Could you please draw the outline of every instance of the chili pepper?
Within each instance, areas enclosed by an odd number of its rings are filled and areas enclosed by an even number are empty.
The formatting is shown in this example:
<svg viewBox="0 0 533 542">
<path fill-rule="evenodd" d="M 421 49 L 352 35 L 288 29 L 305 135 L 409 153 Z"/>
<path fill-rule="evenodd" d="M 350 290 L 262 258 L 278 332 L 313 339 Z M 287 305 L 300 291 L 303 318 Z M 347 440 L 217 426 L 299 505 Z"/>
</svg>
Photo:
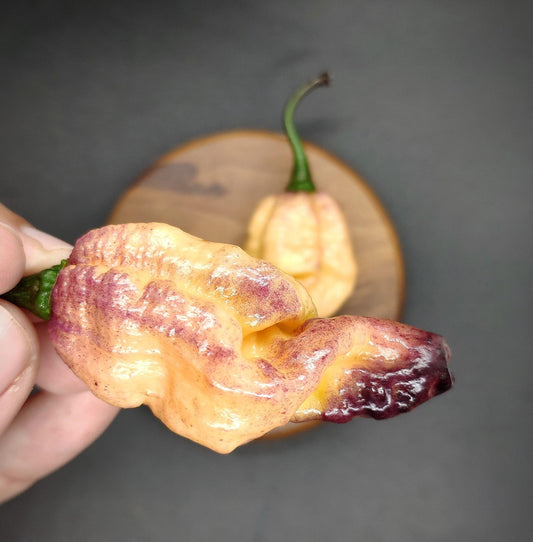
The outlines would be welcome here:
<svg viewBox="0 0 533 542">
<path fill-rule="evenodd" d="M 313 182 L 306 154 L 294 124 L 294 112 L 301 99 L 315 88 L 330 84 L 329 74 L 324 73 L 312 82 L 296 92 L 287 103 L 284 112 L 284 127 L 292 149 L 294 163 L 289 182 L 284 193 L 268 196 L 259 202 L 249 222 L 245 250 L 251 255 L 269 261 L 301 282 L 309 292 L 321 317 L 329 316 L 336 313 L 353 291 L 357 276 L 357 264 L 354 256 L 347 224 L 341 209 L 333 197 L 325 191 L 317 191 Z"/>
<path fill-rule="evenodd" d="M 101 400 L 123 408 L 146 404 L 171 430 L 223 454 L 292 420 L 297 422 L 318 418 L 341 423 L 359 414 L 383 418 L 406 411 L 451 387 L 452 381 L 447 366 L 449 351 L 441 336 L 394 322 L 355 316 L 316 319 L 316 309 L 303 285 L 268 262 L 255 259 L 236 246 L 204 241 L 166 224 L 116 224 L 91 231 L 77 241 L 66 265 L 56 273 L 57 279 L 51 291 L 49 335 L 59 355 Z M 21 298 L 17 291 L 28 286 L 25 280 L 9 296 L 13 301 Z M 39 307 L 39 315 L 48 313 Z"/>
</svg>

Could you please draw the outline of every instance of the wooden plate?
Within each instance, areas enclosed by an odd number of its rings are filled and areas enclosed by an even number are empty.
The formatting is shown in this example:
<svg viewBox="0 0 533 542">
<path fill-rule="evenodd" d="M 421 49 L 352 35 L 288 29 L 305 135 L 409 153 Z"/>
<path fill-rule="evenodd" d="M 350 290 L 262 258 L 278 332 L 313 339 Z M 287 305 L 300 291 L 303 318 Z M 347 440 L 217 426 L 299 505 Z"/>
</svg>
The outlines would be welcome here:
<svg viewBox="0 0 533 542">
<path fill-rule="evenodd" d="M 285 135 L 260 131 L 234 131 L 209 136 L 192 141 L 163 156 L 124 193 L 110 214 L 108 223 L 147 222 L 155 221 L 168 223 L 207 240 L 242 245 L 245 239 L 247 223 L 257 203 L 266 195 L 283 191 L 292 167 L 292 154 Z M 379 199 L 358 174 L 331 154 L 312 144 L 304 143 L 316 188 L 327 191 L 335 197 L 345 212 L 359 269 L 357 286 L 353 294 L 340 310 L 341 314 L 358 314 L 399 320 L 404 298 L 404 266 L 399 240 L 392 223 Z M 276 437 L 308 428 L 310 423 L 288 425 L 273 432 Z"/>
</svg>

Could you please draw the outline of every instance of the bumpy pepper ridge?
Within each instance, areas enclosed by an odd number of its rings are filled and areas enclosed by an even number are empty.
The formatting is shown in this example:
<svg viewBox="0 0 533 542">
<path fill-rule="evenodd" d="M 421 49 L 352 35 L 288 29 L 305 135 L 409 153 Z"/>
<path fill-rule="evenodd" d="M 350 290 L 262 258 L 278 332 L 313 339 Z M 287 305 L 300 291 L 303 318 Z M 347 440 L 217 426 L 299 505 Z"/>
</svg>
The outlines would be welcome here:
<svg viewBox="0 0 533 542">
<path fill-rule="evenodd" d="M 439 336 L 397 323 L 354 316 L 320 319 L 307 292 L 297 281 L 266 262 L 250 257 L 238 247 L 204 241 L 170 226 L 156 223 L 108 226 L 88 233 L 77 242 L 67 265 L 59 274 L 53 293 L 53 311 L 49 326 L 50 336 L 60 356 L 99 398 L 122 408 L 146 404 L 171 430 L 223 454 L 288 422 L 319 418 L 334 421 L 346 421 L 349 417 L 379 412 L 369 404 L 378 402 L 377 383 L 390 391 L 391 403 L 374 417 L 387 417 L 411 408 L 451 386 L 443 342 Z"/>
<path fill-rule="evenodd" d="M 336 358 L 335 362 L 326 369 L 319 385 L 297 410 L 291 419 L 298 422 L 318 419 L 340 423 L 347 422 L 357 416 L 385 419 L 410 410 L 450 388 L 454 382 L 448 367 L 450 350 L 444 338 L 439 335 L 396 322 L 368 317 L 342 316 L 334 319 L 337 333 L 349 334 L 351 330 L 356 330 L 351 337 L 351 346 L 345 354 Z"/>
<path fill-rule="evenodd" d="M 53 292 L 54 311 L 49 326 L 51 337 L 61 357 L 103 400 L 121 407 L 133 407 L 145 403 L 174 431 L 221 452 L 231 451 L 234 447 L 287 422 L 293 412 L 318 383 L 323 367 L 332 361 L 332 354 L 327 353 L 304 365 L 295 364 L 292 359 L 254 357 L 252 361 L 244 358 L 241 352 L 244 338 L 268 328 L 279 338 L 301 325 L 315 310 L 304 289 L 271 265 L 252 258 L 237 247 L 206 242 L 164 224 L 127 224 L 94 230 L 77 241 L 67 266 L 59 276 Z M 255 340 L 251 337 L 247 341 L 248 349 Z"/>
</svg>

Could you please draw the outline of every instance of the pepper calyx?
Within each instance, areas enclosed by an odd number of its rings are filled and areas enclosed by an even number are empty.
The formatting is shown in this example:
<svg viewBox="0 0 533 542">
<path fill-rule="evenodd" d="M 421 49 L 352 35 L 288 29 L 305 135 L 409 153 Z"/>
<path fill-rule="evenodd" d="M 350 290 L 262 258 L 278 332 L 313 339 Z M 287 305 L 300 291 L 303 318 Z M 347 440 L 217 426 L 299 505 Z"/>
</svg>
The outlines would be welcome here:
<svg viewBox="0 0 533 542">
<path fill-rule="evenodd" d="M 50 320 L 52 309 L 51 294 L 57 280 L 59 273 L 67 264 L 68 260 L 64 259 L 58 264 L 34 274 L 23 277 L 15 287 L 9 291 L 1 295 L 0 297 L 12 303 L 17 306 L 28 310 L 43 320 Z"/>
</svg>

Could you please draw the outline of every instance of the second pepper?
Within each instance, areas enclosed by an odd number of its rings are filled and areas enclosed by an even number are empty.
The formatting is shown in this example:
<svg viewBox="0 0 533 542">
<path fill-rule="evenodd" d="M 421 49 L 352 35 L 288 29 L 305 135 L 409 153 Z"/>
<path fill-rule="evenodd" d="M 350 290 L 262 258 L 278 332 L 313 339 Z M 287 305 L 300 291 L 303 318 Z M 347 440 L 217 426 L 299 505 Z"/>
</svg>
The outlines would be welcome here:
<svg viewBox="0 0 533 542">
<path fill-rule="evenodd" d="M 357 275 L 357 264 L 353 251 L 347 224 L 342 211 L 333 197 L 326 192 L 316 190 L 303 146 L 294 125 L 294 111 L 301 99 L 314 88 L 329 84 L 329 75 L 323 74 L 313 82 L 299 90 L 287 103 L 284 113 L 284 123 L 286 132 L 293 151 L 294 161 L 292 175 L 284 193 L 266 197 L 258 205 L 249 223 L 245 250 L 251 255 L 269 261 L 298 280 L 307 289 L 317 308 L 318 316 L 325 317 L 334 314 L 351 294 L 355 286 Z"/>
</svg>

